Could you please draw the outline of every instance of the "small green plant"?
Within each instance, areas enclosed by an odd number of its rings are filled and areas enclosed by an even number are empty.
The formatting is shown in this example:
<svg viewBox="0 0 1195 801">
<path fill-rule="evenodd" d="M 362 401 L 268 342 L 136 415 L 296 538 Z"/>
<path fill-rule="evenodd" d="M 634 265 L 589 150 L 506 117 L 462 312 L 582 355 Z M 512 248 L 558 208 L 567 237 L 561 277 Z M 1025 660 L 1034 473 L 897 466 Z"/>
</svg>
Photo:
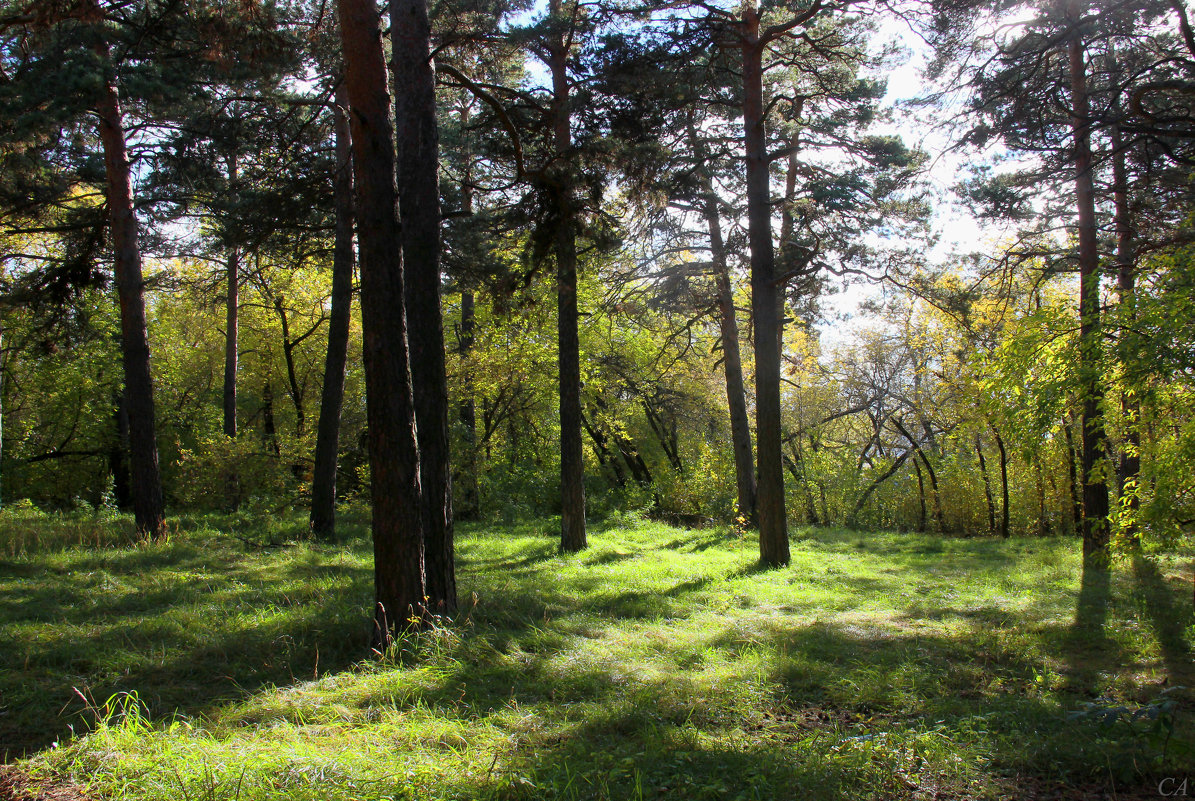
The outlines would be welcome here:
<svg viewBox="0 0 1195 801">
<path fill-rule="evenodd" d="M 1082 708 L 1069 714 L 1068 719 L 1074 721 L 1091 721 L 1109 730 L 1121 725 L 1135 738 L 1145 742 L 1152 748 L 1159 750 L 1158 761 L 1159 765 L 1166 763 L 1179 709 L 1177 695 L 1186 687 L 1174 686 L 1164 690 L 1148 703 L 1137 707 L 1114 704 L 1107 699 L 1100 699 L 1082 704 Z"/>
</svg>

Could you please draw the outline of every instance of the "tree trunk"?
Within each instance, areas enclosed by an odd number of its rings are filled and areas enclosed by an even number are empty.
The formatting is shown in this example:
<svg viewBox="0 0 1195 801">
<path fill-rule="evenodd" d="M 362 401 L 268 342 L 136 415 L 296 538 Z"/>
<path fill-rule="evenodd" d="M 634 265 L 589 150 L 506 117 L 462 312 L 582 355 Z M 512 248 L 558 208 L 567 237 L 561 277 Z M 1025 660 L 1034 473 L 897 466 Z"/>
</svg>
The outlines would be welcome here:
<svg viewBox="0 0 1195 801">
<path fill-rule="evenodd" d="M 898 418 L 893 417 L 892 421 L 894 425 L 910 444 L 912 448 L 920 458 L 930 481 L 931 488 L 933 493 L 935 518 L 938 524 L 939 533 L 946 533 L 947 529 L 942 508 L 940 491 L 936 472 L 927 457 L 919 442 L 913 438 L 908 430 Z"/>
<path fill-rule="evenodd" d="M 1128 186 L 1125 154 L 1119 126 L 1112 127 L 1113 164 L 1113 188 L 1115 225 L 1117 236 L 1116 256 L 1118 301 L 1123 312 L 1122 325 L 1131 326 L 1134 320 L 1135 260 L 1131 213 L 1128 196 Z M 1125 429 L 1117 472 L 1117 487 L 1120 510 L 1128 519 L 1125 531 L 1130 543 L 1140 545 L 1140 533 L 1137 521 L 1140 504 L 1140 458 L 1141 438 L 1139 426 L 1140 406 L 1135 393 L 1121 388 L 1121 403 L 1123 423 Z M 1126 375 L 1121 378 L 1127 384 L 1130 378 Z"/>
<path fill-rule="evenodd" d="M 1071 428 L 1071 420 L 1064 419 L 1062 424 L 1066 446 L 1069 487 L 1072 507 L 1070 519 L 1072 533 L 1078 533 L 1082 531 L 1083 521 L 1083 505 L 1077 465 L 1078 457 Z"/>
<path fill-rule="evenodd" d="M 899 455 L 885 472 L 873 480 L 856 501 L 854 506 L 846 521 L 846 527 L 851 528 L 856 527 L 858 514 L 862 511 L 868 500 L 875 490 L 897 472 L 913 451 L 906 451 Z"/>
<path fill-rule="evenodd" d="M 0 464 L 2 464 L 3 458 L 3 406 L 4 369 L 7 361 L 4 357 L 3 338 L 3 326 L 0 322 Z M 2 484 L 0 484 L 0 501 L 2 501 Z M 0 502 L 0 509 L 4 508 L 2 502 Z M 3 476 L 2 471 L 0 473 L 0 480 Z"/>
<path fill-rule="evenodd" d="M 354 258 L 353 246 L 352 147 L 347 110 L 347 98 L 342 84 L 337 90 L 334 118 L 336 159 L 336 171 L 334 179 L 334 200 L 336 219 L 329 332 L 316 441 L 312 483 L 311 530 L 316 537 L 327 539 L 334 535 L 339 436 L 344 390 L 351 311 Z"/>
<path fill-rule="evenodd" d="M 462 366 L 462 397 L 459 409 L 459 416 L 463 431 L 464 451 L 457 459 L 458 470 L 454 479 L 454 490 L 459 483 L 459 491 L 454 491 L 454 515 L 458 519 L 477 519 L 480 514 L 480 456 L 478 448 L 474 374 L 469 359 L 475 344 L 475 296 L 471 289 L 463 289 L 461 296 L 461 312 L 458 351 Z M 473 215 L 473 154 L 466 149 L 460 189 L 462 196 L 462 210 L 467 215 Z M 465 103 L 460 110 L 460 123 L 462 130 L 467 130 L 470 123 L 469 105 Z"/>
<path fill-rule="evenodd" d="M 717 199 L 708 176 L 705 176 L 704 212 L 708 226 L 719 313 L 719 321 L 733 455 L 735 463 L 738 512 L 752 526 L 757 525 L 756 504 L 757 490 L 750 427 L 746 401 L 737 321 L 726 250 L 722 232 Z"/>
<path fill-rule="evenodd" d="M 115 391 L 113 398 L 113 416 L 116 429 L 116 437 L 109 451 L 108 460 L 109 472 L 112 477 L 115 500 L 119 509 L 128 509 L 132 502 L 132 493 L 127 454 L 129 439 L 129 421 L 122 394 Z"/>
<path fill-rule="evenodd" d="M 272 386 L 268 378 L 264 384 L 262 392 L 263 445 L 268 451 L 276 456 L 280 456 L 281 451 L 277 435 L 274 410 L 274 398 Z"/>
<path fill-rule="evenodd" d="M 239 338 L 239 249 L 234 245 L 229 248 L 226 264 L 226 318 L 223 396 L 223 434 L 230 438 L 237 438 L 237 382 Z M 229 157 L 228 163 L 229 183 L 230 187 L 236 182 L 238 166 L 235 154 Z"/>
<path fill-rule="evenodd" d="M 138 225 L 133 206 L 129 161 L 118 94 L 106 44 L 99 49 L 105 71 L 104 87 L 96 109 L 105 162 L 110 233 L 113 247 L 115 280 L 119 301 L 121 321 L 121 346 L 125 386 L 124 395 L 130 422 L 130 456 L 134 513 L 137 530 L 144 536 L 159 539 L 165 536 L 163 497 L 156 438 L 153 392 L 147 331 L 141 256 L 138 240 Z"/>
<path fill-rule="evenodd" d="M 289 321 L 283 298 L 277 296 L 274 300 L 275 309 L 279 317 L 283 343 L 283 353 L 287 374 L 288 390 L 295 412 L 295 431 L 297 439 L 302 439 L 305 432 L 305 413 L 301 389 L 298 382 L 296 368 L 294 360 L 294 350 L 299 342 L 291 339 L 290 334 Z"/>
<path fill-rule="evenodd" d="M 764 126 L 762 43 L 760 39 L 758 12 L 749 5 L 743 12 L 743 99 L 745 163 L 751 272 L 753 333 L 756 361 L 757 505 L 760 536 L 760 563 L 765 566 L 787 565 L 790 561 L 781 448 L 781 406 L 780 399 L 782 318 L 778 312 L 781 293 L 776 281 L 771 219 L 769 167 Z"/>
<path fill-rule="evenodd" d="M 373 647 L 383 649 L 412 613 L 421 616 L 424 604 L 424 544 L 418 444 L 407 340 L 400 230 L 397 212 L 395 149 L 379 16 L 374 0 L 338 0 L 346 90 L 351 108 L 354 175 L 356 183 L 363 341 L 370 460 L 375 590 Z"/>
<path fill-rule="evenodd" d="M 1002 498 L 1002 512 L 1000 533 L 1003 538 L 1007 539 L 1010 535 L 1009 485 L 1007 467 L 1007 450 L 1002 438 L 997 430 L 993 427 L 993 434 L 999 451 Z"/>
<path fill-rule="evenodd" d="M 975 440 L 975 446 L 983 483 L 988 516 L 988 535 L 994 535 L 996 531 L 995 512 L 995 507 L 990 478 L 988 474 L 986 462 L 982 447 L 982 441 L 980 435 L 976 433 Z"/>
<path fill-rule="evenodd" d="M 1046 499 L 1045 483 L 1040 458 L 1034 460 L 1034 464 L 1039 511 L 1038 532 L 1039 536 L 1045 536 L 1049 534 L 1051 530 L 1051 526 L 1049 522 Z"/>
<path fill-rule="evenodd" d="M 437 614 L 455 613 L 457 601 L 454 561 L 448 398 L 441 302 L 440 252 L 441 248 L 441 214 L 438 177 L 439 156 L 435 90 L 435 70 L 431 52 L 427 0 L 390 0 L 389 7 L 393 53 L 397 147 L 397 172 L 409 347 L 418 437 L 420 472 L 424 514 L 425 563 L 425 588 L 430 609 Z"/>
<path fill-rule="evenodd" d="M 462 370 L 462 397 L 459 414 L 463 432 L 464 450 L 459 459 L 460 491 L 455 495 L 457 516 L 462 519 L 477 519 L 480 510 L 479 463 L 473 376 L 470 368 L 466 365 Z M 459 353 L 463 364 L 466 364 L 475 344 L 475 299 L 472 291 L 462 291 Z"/>
<path fill-rule="evenodd" d="M 1109 536 L 1108 521 L 1109 508 L 1107 484 L 1100 470 L 1106 455 L 1105 427 L 1100 408 L 1103 394 L 1100 372 L 1101 353 L 1100 280 L 1092 157 L 1090 147 L 1090 120 L 1084 47 L 1077 29 L 1068 43 L 1069 70 L 1072 94 L 1071 121 L 1074 147 L 1075 191 L 1078 221 L 1080 284 L 1080 391 L 1082 399 L 1083 552 L 1085 559 L 1106 557 Z M 1083 11 L 1074 0 L 1068 4 L 1067 18 L 1076 28 Z"/>
<path fill-rule="evenodd" d="M 919 514 L 917 530 L 920 534 L 926 532 L 928 528 L 928 519 L 926 498 L 923 474 L 919 461 L 915 458 L 913 462 L 917 478 L 919 495 Z"/>
<path fill-rule="evenodd" d="M 601 468 L 609 468 L 616 486 L 623 488 L 626 484 L 626 478 L 618 458 L 611 453 L 607 437 L 594 422 L 590 422 L 589 418 L 583 414 L 582 420 L 583 428 L 589 435 Z"/>
<path fill-rule="evenodd" d="M 553 178 L 558 184 L 554 187 L 558 203 L 555 240 L 555 251 L 557 266 L 559 372 L 559 405 L 561 449 L 561 496 L 562 506 L 561 551 L 574 552 L 587 548 L 581 424 L 579 332 L 577 267 L 572 179 L 567 168 L 562 166 Z M 563 32 L 551 48 L 550 68 L 553 86 L 554 145 L 557 159 L 566 164 L 572 147 L 567 67 L 568 51 Z M 552 14 L 559 14 L 561 0 L 551 0 Z"/>
<path fill-rule="evenodd" d="M 237 437 L 237 381 L 239 325 L 239 252 L 234 248 L 229 251 L 226 264 L 227 286 L 224 377 L 223 392 L 223 433 L 230 438 Z"/>
</svg>

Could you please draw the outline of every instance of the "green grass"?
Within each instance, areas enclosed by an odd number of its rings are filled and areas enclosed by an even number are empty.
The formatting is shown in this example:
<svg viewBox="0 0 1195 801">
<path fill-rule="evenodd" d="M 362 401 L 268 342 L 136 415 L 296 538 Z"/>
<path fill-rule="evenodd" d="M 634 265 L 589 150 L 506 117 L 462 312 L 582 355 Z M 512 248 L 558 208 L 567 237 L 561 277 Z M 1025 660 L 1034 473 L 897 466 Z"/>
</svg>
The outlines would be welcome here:
<svg viewBox="0 0 1195 801">
<path fill-rule="evenodd" d="M 462 529 L 457 543 L 463 616 L 454 626 L 407 636 L 382 660 L 365 660 L 372 574 L 363 521 L 350 521 L 344 545 L 285 542 L 294 522 L 274 523 L 267 533 L 240 519 L 179 520 L 167 545 L 89 548 L 85 544 L 0 555 L 0 748 L 37 776 L 73 779 L 102 799 L 567 799 L 1020 798 L 1031 790 L 1152 788 L 1159 777 L 1195 774 L 1195 710 L 1182 692 L 1160 695 L 1164 686 L 1191 685 L 1191 551 L 1127 560 L 1081 581 L 1076 541 L 1031 539 L 998 541 L 816 530 L 796 531 L 791 568 L 759 572 L 755 542 L 718 530 L 685 531 L 646 523 L 595 532 L 588 552 L 558 555 L 552 523 Z"/>
</svg>

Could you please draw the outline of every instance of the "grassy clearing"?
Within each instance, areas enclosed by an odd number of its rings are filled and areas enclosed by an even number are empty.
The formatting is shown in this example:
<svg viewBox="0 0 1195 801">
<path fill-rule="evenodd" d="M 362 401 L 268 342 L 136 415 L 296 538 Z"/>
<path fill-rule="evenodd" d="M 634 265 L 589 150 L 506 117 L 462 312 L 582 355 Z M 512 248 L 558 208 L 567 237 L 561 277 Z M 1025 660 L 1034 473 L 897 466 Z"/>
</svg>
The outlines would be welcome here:
<svg viewBox="0 0 1195 801">
<path fill-rule="evenodd" d="M 1159 777 L 1195 775 L 1195 708 L 1165 686 L 1191 685 L 1191 551 L 1127 561 L 1081 582 L 1075 542 L 1056 540 L 950 540 L 930 536 L 799 531 L 790 569 L 757 572 L 756 545 L 720 530 L 686 531 L 645 523 L 594 533 L 590 550 L 572 557 L 556 554 L 553 524 L 464 529 L 458 545 L 460 584 L 469 614 L 457 626 L 410 635 L 384 659 L 364 662 L 372 570 L 360 520 L 343 546 L 283 542 L 286 523 L 257 538 L 222 533 L 239 521 L 180 521 L 169 544 L 0 556 L 0 750 L 28 754 L 26 769 L 80 781 L 101 799 L 576 799 L 1017 798 L 1064 788 L 1153 788 Z M 87 736 L 68 740 L 68 725 Z"/>
</svg>

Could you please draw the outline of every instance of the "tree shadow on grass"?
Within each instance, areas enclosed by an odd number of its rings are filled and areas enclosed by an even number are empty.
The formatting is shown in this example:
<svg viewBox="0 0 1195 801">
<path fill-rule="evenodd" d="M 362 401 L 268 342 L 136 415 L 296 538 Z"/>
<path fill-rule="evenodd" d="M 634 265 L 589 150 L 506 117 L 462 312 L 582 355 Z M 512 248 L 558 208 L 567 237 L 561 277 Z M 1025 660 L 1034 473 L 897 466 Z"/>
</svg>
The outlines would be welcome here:
<svg viewBox="0 0 1195 801">
<path fill-rule="evenodd" d="M 1137 553 L 1132 556 L 1133 575 L 1144 602 L 1142 606 L 1159 646 L 1170 684 L 1191 687 L 1195 679 L 1190 650 L 1185 638 L 1185 629 L 1192 623 L 1192 615 L 1175 597 L 1179 595 L 1175 588 L 1171 587 L 1154 562 L 1143 554 Z"/>
<path fill-rule="evenodd" d="M 1101 683 L 1101 672 L 1118 663 L 1121 657 L 1120 648 L 1108 637 L 1107 628 L 1109 607 L 1111 596 L 1111 568 L 1089 560 L 1083 565 L 1073 622 L 1062 638 L 1061 642 L 1067 664 L 1067 690 L 1082 695 L 1093 697 L 1100 695 L 1105 689 Z"/>
<path fill-rule="evenodd" d="M 996 691 L 977 701 L 958 697 L 983 673 L 973 665 L 990 657 L 966 637 L 879 634 L 832 624 L 794 625 L 790 622 L 744 629 L 732 623 L 701 642 L 662 642 L 660 658 L 678 669 L 640 672 L 616 660 L 601 667 L 565 659 L 566 671 L 554 652 L 523 654 L 518 663 L 479 664 L 454 658 L 455 671 L 403 700 L 404 707 L 434 708 L 441 714 L 475 722 L 505 708 L 517 708 L 538 721 L 519 730 L 508 749 L 495 752 L 488 771 L 460 794 L 478 797 L 611 799 L 622 798 L 717 799 L 739 797 L 767 799 L 914 798 L 913 788 L 935 788 L 959 761 L 950 753 L 918 763 L 921 773 L 909 772 L 909 754 L 946 740 L 976 749 L 985 765 L 945 780 L 940 797 L 965 797 L 976 786 L 1008 786 L 1002 797 L 1018 797 L 1009 776 L 1036 771 L 1058 791 L 1073 780 L 1092 781 L 1084 766 L 1106 762 L 1130 772 L 1137 753 L 1119 743 L 1100 743 L 1100 730 L 1080 730 L 1049 700 Z M 682 666 L 693 653 L 710 650 L 721 653 L 723 693 L 712 692 Z M 1006 653 L 994 673 L 1028 683 L 1039 666 Z M 748 688 L 761 680 L 774 701 L 761 706 Z M 764 675 L 750 654 L 764 655 Z"/>
<path fill-rule="evenodd" d="M 1 567 L 0 646 L 0 762 L 29 754 L 94 723 L 94 709 L 115 693 L 134 692 L 153 718 L 201 715 L 257 689 L 346 668 L 366 654 L 370 570 L 330 560 L 316 550 L 304 558 L 277 553 L 272 563 L 250 566 L 243 553 L 226 541 L 207 550 L 187 545 L 101 553 L 55 554 L 53 563 L 70 569 L 46 571 L 40 582 L 26 570 L 9 571 Z"/>
</svg>

